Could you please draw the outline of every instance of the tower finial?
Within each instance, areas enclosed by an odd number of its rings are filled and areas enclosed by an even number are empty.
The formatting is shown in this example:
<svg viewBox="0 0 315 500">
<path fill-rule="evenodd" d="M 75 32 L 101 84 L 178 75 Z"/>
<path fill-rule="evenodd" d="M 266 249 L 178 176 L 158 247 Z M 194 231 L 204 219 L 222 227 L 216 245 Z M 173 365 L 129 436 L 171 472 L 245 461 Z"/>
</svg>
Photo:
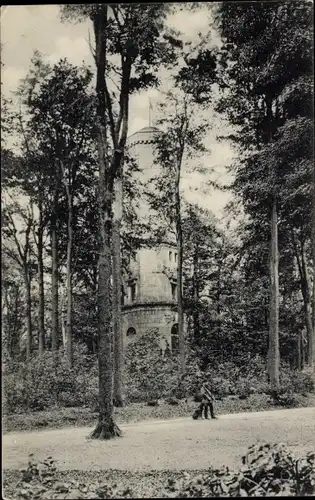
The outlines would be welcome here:
<svg viewBox="0 0 315 500">
<path fill-rule="evenodd" d="M 150 113 L 154 110 L 153 109 L 152 103 L 150 97 L 149 99 L 149 125 L 151 128 L 152 124 L 152 113 Z"/>
</svg>

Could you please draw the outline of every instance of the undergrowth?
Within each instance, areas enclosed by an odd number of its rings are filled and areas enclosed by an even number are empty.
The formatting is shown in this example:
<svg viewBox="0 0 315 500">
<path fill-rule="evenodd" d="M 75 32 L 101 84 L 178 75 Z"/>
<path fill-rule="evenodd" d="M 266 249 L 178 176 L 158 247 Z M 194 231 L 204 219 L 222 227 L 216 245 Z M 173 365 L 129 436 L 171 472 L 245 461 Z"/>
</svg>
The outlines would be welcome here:
<svg viewBox="0 0 315 500">
<path fill-rule="evenodd" d="M 180 377 L 179 357 L 169 352 L 161 354 L 158 339 L 150 332 L 126 347 L 124 382 L 126 403 L 145 403 L 149 401 L 183 399 L 196 396 L 200 390 L 201 380 L 205 378 L 210 384 L 217 399 L 235 396 L 245 401 L 256 395 L 270 395 L 266 375 L 265 361 L 259 356 L 249 359 L 242 365 L 236 365 L 231 361 L 209 366 L 202 374 L 196 356 L 192 351 L 187 350 L 187 368 L 185 377 Z M 74 367 L 70 370 L 63 349 L 56 354 L 46 351 L 41 358 L 34 356 L 30 363 L 19 362 L 10 362 L 5 365 L 3 376 L 3 410 L 5 415 L 33 413 L 68 408 L 86 408 L 90 411 L 97 411 L 98 403 L 98 370 L 96 356 L 88 356 L 83 346 L 75 345 L 74 352 Z M 302 399 L 314 391 L 314 375 L 306 370 L 300 372 L 283 365 L 281 369 L 280 386 L 274 405 L 285 407 L 297 407 L 303 405 Z"/>
<path fill-rule="evenodd" d="M 149 496 L 159 496 L 165 498 L 223 497 L 296 496 L 302 496 L 315 495 L 315 452 L 310 452 L 303 456 L 296 456 L 283 444 L 252 445 L 242 460 L 242 465 L 236 470 L 231 471 L 227 468 L 213 469 L 199 473 L 191 471 L 180 474 L 169 471 L 157 488 L 155 481 L 155 471 L 146 474 L 146 486 L 139 497 L 139 489 L 134 486 L 130 487 L 125 480 L 123 485 L 111 479 L 109 472 L 105 481 L 99 478 L 85 477 L 83 473 L 80 478 L 76 477 L 72 479 L 60 480 L 60 476 L 53 458 L 49 457 L 42 462 L 37 462 L 31 454 L 29 458 L 28 466 L 20 472 L 20 477 L 14 488 L 14 500 L 77 499 L 136 498 Z M 151 489 L 154 483 L 156 488 Z M 11 490 L 7 484 L 7 490 Z"/>
</svg>

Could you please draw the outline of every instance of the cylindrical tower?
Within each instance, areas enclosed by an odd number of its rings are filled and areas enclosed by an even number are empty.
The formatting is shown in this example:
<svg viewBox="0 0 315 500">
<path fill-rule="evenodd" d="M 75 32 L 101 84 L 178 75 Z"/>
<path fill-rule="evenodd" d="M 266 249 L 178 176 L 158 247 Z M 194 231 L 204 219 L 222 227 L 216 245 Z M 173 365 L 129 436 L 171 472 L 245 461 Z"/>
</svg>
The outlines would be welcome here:
<svg viewBox="0 0 315 500">
<path fill-rule="evenodd" d="M 161 340 L 161 347 L 166 348 L 166 340 L 171 348 L 177 349 L 177 315 L 176 308 L 177 286 L 176 281 L 177 259 L 176 241 L 174 232 L 169 228 L 164 237 L 159 240 L 153 238 L 153 234 L 148 230 L 145 236 L 143 245 L 137 252 L 135 258 L 130 262 L 129 275 L 124 284 L 123 325 L 125 338 L 127 343 L 149 331 L 157 330 L 159 336 Z M 164 222 L 160 211 L 152 209 L 146 194 L 154 191 L 157 187 L 157 183 L 152 180 L 164 174 L 155 161 L 155 143 L 160 131 L 154 127 L 145 127 L 131 136 L 128 141 L 129 151 L 140 171 L 134 174 L 135 179 L 139 180 L 144 188 L 137 212 L 140 221 L 144 223 L 150 223 L 151 227 L 156 227 Z"/>
<path fill-rule="evenodd" d="M 160 239 L 176 245 L 175 228 L 170 226 L 169 222 L 163 216 L 163 206 L 153 209 L 150 203 L 149 195 L 160 189 L 160 180 L 164 174 L 162 169 L 156 160 L 156 142 L 161 131 L 155 127 L 150 126 L 142 129 L 128 138 L 128 150 L 131 156 L 138 166 L 139 171 L 133 173 L 133 177 L 136 181 L 142 193 L 137 213 L 140 222 L 147 224 L 150 228 L 145 236 L 145 239 L 154 239 L 154 230 L 164 228 L 164 236 Z"/>
</svg>

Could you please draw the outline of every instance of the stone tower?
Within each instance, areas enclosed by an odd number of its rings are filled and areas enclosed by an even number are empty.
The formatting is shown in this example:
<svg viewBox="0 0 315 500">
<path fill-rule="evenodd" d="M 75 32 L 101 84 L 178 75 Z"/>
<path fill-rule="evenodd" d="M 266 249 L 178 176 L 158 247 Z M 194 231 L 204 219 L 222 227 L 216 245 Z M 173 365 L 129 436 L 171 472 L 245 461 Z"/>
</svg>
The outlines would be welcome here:
<svg viewBox="0 0 315 500">
<path fill-rule="evenodd" d="M 123 323 L 125 345 L 147 332 L 157 330 L 162 350 L 168 345 L 175 351 L 178 347 L 176 299 L 177 295 L 176 273 L 177 267 L 177 251 L 174 233 L 169 232 L 164 241 L 160 241 L 149 247 L 144 243 L 130 263 L 129 270 L 129 275 L 124 284 Z M 154 151 L 156 139 L 160 131 L 154 127 L 145 127 L 128 138 L 128 147 L 140 170 L 136 175 L 144 185 L 144 191 L 155 189 L 151 178 L 162 175 L 161 169 L 154 163 L 155 156 Z M 143 222 L 151 221 L 155 226 L 161 219 L 160 215 L 152 210 L 144 195 L 137 210 L 139 219 Z M 149 232 L 145 238 L 150 239 Z"/>
</svg>

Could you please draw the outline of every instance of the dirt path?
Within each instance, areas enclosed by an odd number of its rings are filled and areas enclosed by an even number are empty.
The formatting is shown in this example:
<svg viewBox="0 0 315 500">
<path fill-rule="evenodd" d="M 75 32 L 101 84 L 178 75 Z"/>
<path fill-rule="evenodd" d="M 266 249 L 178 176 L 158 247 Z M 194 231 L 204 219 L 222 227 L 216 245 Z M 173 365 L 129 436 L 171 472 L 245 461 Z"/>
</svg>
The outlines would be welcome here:
<svg viewBox="0 0 315 500">
<path fill-rule="evenodd" d="M 109 441 L 96 441 L 86 439 L 92 428 L 71 428 L 30 432 L 10 433 L 3 436 L 3 469 L 14 469 L 25 467 L 29 453 L 33 453 L 38 461 L 51 455 L 57 462 L 58 468 L 62 470 L 103 470 L 108 469 L 131 470 L 158 470 L 203 469 L 212 465 L 216 467 L 223 465 L 234 467 L 240 465 L 240 458 L 251 444 L 258 442 L 285 442 L 294 450 L 301 452 L 315 450 L 315 408 L 300 408 L 289 410 L 276 410 L 263 412 L 223 415 L 217 420 L 203 421 L 194 421 L 190 418 L 184 418 L 161 421 L 151 421 L 122 425 L 123 437 Z"/>
</svg>

